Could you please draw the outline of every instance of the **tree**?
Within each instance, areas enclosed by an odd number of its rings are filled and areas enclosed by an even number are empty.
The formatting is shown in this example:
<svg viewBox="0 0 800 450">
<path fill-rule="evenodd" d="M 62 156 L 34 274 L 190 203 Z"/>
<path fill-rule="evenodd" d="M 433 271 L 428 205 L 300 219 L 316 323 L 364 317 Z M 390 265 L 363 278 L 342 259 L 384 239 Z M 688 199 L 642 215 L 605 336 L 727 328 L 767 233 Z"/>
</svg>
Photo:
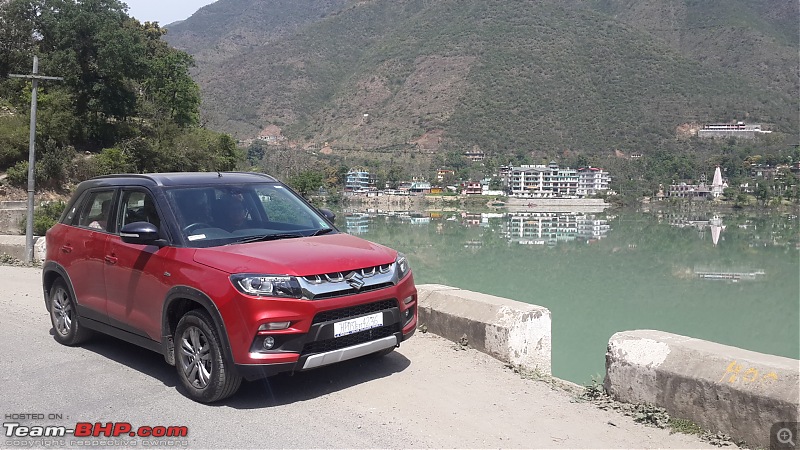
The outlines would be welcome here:
<svg viewBox="0 0 800 450">
<path fill-rule="evenodd" d="M 186 53 L 169 47 L 161 38 L 166 33 L 165 29 L 159 27 L 157 23 L 147 22 L 140 27 L 146 39 L 147 53 L 146 75 L 142 83 L 143 93 L 141 100 L 143 109 L 147 109 L 152 118 L 158 121 L 169 121 L 181 126 L 197 125 L 199 119 L 200 92 L 198 87 L 189 74 L 189 69 L 194 66 L 193 58 Z"/>
<path fill-rule="evenodd" d="M 769 188 L 765 182 L 761 182 L 756 185 L 755 194 L 756 198 L 762 201 L 765 206 L 771 197 Z"/>
<path fill-rule="evenodd" d="M 39 35 L 38 50 L 48 56 L 42 60 L 44 72 L 58 73 L 65 78 L 64 83 L 74 94 L 73 112 L 80 126 L 73 130 L 75 138 L 85 140 L 98 145 L 114 144 L 115 124 L 132 116 L 136 111 L 136 85 L 131 81 L 142 79 L 147 72 L 145 39 L 138 22 L 127 16 L 124 4 L 116 0 L 85 0 L 78 2 L 67 0 L 41 0 L 38 4 L 38 15 L 35 20 L 34 32 Z"/>
<path fill-rule="evenodd" d="M 31 60 L 30 56 L 35 46 L 34 36 L 31 32 L 33 20 L 37 14 L 33 3 L 27 0 L 11 0 L 6 2 L 0 2 L 0 76 L 20 69 L 26 66 L 30 69 Z"/>
<path fill-rule="evenodd" d="M 311 193 L 317 190 L 323 185 L 325 176 L 323 173 L 313 170 L 307 170 L 289 178 L 288 183 L 292 188 L 306 198 Z"/>
</svg>

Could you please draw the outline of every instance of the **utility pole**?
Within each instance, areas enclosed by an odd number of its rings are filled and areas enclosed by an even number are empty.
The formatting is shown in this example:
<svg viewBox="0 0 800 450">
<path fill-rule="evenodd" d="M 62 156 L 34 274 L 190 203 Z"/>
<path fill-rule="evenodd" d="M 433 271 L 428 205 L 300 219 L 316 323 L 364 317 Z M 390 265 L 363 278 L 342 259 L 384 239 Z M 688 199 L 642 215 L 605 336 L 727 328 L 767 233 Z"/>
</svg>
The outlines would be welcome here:
<svg viewBox="0 0 800 450">
<path fill-rule="evenodd" d="M 38 80 L 50 80 L 63 81 L 63 77 L 51 77 L 38 75 L 38 57 L 33 55 L 33 69 L 31 75 L 9 74 L 8 77 L 29 79 L 32 80 L 32 91 L 30 121 L 29 152 L 28 172 L 26 234 L 25 263 L 30 264 L 33 259 L 33 226 L 35 175 L 35 134 L 36 128 L 37 96 Z"/>
</svg>

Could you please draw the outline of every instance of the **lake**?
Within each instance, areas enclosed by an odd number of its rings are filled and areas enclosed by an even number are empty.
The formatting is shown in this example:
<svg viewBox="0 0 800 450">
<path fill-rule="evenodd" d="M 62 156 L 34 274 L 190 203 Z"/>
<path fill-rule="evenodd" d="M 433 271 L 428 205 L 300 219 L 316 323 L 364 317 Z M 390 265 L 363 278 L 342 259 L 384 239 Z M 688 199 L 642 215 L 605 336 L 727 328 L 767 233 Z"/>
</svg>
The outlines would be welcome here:
<svg viewBox="0 0 800 450">
<path fill-rule="evenodd" d="M 432 211 L 424 212 L 339 211 L 336 222 L 341 230 L 402 251 L 409 257 L 417 284 L 437 283 L 548 307 L 552 314 L 552 372 L 557 377 L 584 384 L 604 374 L 606 345 L 611 335 L 618 331 L 640 329 L 660 330 L 800 360 L 800 237 L 797 214 L 768 214 L 737 210 L 717 211 L 691 209 L 587 212 L 557 211 L 535 208 L 529 211 L 503 212 Z"/>
</svg>

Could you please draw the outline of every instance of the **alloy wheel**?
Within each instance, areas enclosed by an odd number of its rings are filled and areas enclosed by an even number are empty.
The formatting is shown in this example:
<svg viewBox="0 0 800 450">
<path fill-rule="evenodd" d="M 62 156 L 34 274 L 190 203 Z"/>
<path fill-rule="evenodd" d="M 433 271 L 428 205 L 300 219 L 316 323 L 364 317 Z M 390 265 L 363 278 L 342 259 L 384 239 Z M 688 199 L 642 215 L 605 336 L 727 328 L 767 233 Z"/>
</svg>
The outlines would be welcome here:
<svg viewBox="0 0 800 450">
<path fill-rule="evenodd" d="M 52 298 L 52 313 L 54 317 L 54 323 L 56 330 L 60 335 L 65 336 L 69 334 L 72 327 L 73 313 L 72 304 L 68 294 L 64 288 L 57 289 Z"/>
<path fill-rule="evenodd" d="M 179 358 L 182 370 L 188 382 L 197 389 L 204 389 L 208 384 L 212 374 L 212 357 L 210 349 L 210 344 L 207 337 L 200 328 L 193 326 L 189 326 L 183 333 L 181 337 Z"/>
</svg>

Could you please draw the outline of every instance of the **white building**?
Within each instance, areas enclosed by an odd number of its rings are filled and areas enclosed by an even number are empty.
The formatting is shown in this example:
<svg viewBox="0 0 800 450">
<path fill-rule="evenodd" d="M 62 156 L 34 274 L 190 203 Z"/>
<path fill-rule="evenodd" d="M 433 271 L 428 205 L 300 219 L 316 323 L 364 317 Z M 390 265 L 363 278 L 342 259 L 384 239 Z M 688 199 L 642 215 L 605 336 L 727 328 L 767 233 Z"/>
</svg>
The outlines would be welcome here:
<svg viewBox="0 0 800 450">
<path fill-rule="evenodd" d="M 365 192 L 369 190 L 370 184 L 370 173 L 363 169 L 352 169 L 346 174 L 345 183 L 345 190 L 356 192 Z"/>
<path fill-rule="evenodd" d="M 758 134 L 767 134 L 772 132 L 770 131 L 762 130 L 761 124 L 748 124 L 741 121 L 734 123 L 721 123 L 705 125 L 702 129 L 698 130 L 698 136 L 702 138 L 716 138 L 737 137 L 741 138 L 752 139 Z"/>
<path fill-rule="evenodd" d="M 713 198 L 718 198 L 723 195 L 724 189 L 728 187 L 727 183 L 723 181 L 721 171 L 719 166 L 717 166 L 714 175 L 712 183 L 712 187 L 711 191 Z"/>
<path fill-rule="evenodd" d="M 577 171 L 569 168 L 561 169 L 554 161 L 547 165 L 525 165 L 518 167 L 512 167 L 509 184 L 512 196 L 531 198 L 573 198 L 578 196 L 577 192 L 579 179 Z"/>
<path fill-rule="evenodd" d="M 611 179 L 609 173 L 599 168 L 587 167 L 589 168 L 582 168 L 578 170 L 579 181 L 578 182 L 577 195 L 583 197 L 600 193 L 609 190 L 609 186 Z"/>
</svg>

